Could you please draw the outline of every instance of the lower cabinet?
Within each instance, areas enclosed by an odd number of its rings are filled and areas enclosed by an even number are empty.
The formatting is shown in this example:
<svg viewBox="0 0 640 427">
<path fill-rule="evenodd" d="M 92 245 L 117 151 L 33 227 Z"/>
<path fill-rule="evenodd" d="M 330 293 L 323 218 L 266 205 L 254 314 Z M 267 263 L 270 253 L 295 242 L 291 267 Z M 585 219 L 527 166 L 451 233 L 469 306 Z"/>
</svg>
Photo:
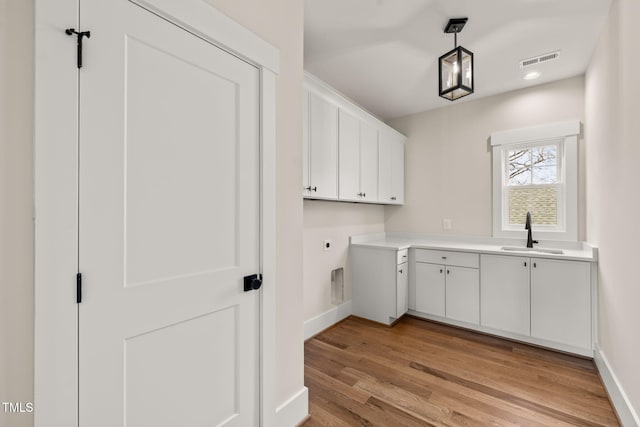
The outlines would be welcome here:
<svg viewBox="0 0 640 427">
<path fill-rule="evenodd" d="M 530 259 L 521 257 L 482 254 L 480 257 L 481 261 L 480 269 L 481 273 L 481 290 L 480 297 L 481 317 L 480 322 L 482 326 L 529 336 L 530 330 Z"/>
<path fill-rule="evenodd" d="M 474 324 L 479 324 L 479 274 L 478 269 L 470 268 L 446 266 L 446 282 L 445 286 L 446 292 L 446 307 L 445 314 L 447 318 Z"/>
<path fill-rule="evenodd" d="M 403 263 L 398 265 L 397 269 L 396 282 L 396 318 L 400 317 L 408 311 L 408 262 Z"/>
<path fill-rule="evenodd" d="M 444 265 L 440 265 L 416 262 L 415 271 L 415 310 L 420 312 L 445 317 L 445 288 Z"/>
<path fill-rule="evenodd" d="M 590 263 L 586 262 L 483 254 L 481 258 L 481 325 L 498 330 L 513 333 L 567 346 L 588 350 L 592 348 L 591 293 Z"/>
<path fill-rule="evenodd" d="M 487 254 L 414 248 L 410 263 L 407 249 L 399 250 L 361 246 L 350 246 L 353 315 L 390 325 L 409 310 L 414 315 L 468 327 L 480 331 L 592 357 L 593 339 L 592 262 L 509 255 Z"/>
<path fill-rule="evenodd" d="M 383 248 L 357 247 L 350 246 L 350 265 L 352 289 L 352 307 L 354 315 L 388 325 L 394 322 L 408 311 L 408 250 L 391 250 Z"/>
<path fill-rule="evenodd" d="M 590 265 L 586 262 L 531 258 L 531 336 L 537 338 L 582 348 L 592 348 Z"/>
<path fill-rule="evenodd" d="M 479 287 L 478 254 L 452 252 L 421 249 L 415 249 L 416 260 L 415 269 L 415 311 L 469 323 L 479 324 Z"/>
</svg>

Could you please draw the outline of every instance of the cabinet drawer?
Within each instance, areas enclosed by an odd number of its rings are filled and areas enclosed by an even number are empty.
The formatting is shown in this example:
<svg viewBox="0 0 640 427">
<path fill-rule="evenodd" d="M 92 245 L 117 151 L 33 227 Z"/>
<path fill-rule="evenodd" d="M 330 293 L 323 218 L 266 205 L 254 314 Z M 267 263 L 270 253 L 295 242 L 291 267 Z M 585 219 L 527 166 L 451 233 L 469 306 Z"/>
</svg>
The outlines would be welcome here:
<svg viewBox="0 0 640 427">
<path fill-rule="evenodd" d="M 417 262 L 421 262 L 473 268 L 479 268 L 479 254 L 475 253 L 471 253 L 450 251 L 433 250 L 423 249 L 415 249 L 415 257 Z"/>
<path fill-rule="evenodd" d="M 397 250 L 397 264 L 401 264 L 407 262 L 408 260 L 408 249 Z"/>
</svg>

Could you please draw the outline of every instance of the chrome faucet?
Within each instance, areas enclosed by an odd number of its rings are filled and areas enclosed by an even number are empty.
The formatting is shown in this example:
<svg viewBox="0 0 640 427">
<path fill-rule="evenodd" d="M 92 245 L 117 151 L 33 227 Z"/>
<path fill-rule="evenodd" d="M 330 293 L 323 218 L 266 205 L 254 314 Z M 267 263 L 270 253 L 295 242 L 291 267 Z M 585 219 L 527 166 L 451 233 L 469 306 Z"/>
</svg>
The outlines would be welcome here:
<svg viewBox="0 0 640 427">
<path fill-rule="evenodd" d="M 525 228 L 528 232 L 527 237 L 527 242 L 526 247 L 529 248 L 533 248 L 533 244 L 538 244 L 538 241 L 532 239 L 531 220 L 531 216 L 530 212 L 527 212 L 526 217 Z"/>
</svg>

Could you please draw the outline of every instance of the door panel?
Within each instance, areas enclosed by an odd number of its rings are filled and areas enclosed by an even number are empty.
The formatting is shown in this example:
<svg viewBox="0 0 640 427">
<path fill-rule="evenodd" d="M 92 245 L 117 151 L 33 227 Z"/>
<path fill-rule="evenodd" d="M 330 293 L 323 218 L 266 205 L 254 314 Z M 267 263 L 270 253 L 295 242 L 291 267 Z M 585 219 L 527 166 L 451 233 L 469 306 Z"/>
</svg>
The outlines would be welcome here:
<svg viewBox="0 0 640 427">
<path fill-rule="evenodd" d="M 316 94 L 310 93 L 310 180 L 312 188 L 312 197 L 336 199 L 338 195 L 338 108 Z"/>
<path fill-rule="evenodd" d="M 481 325 L 528 336 L 530 332 L 530 258 L 521 257 L 481 254 Z"/>
<path fill-rule="evenodd" d="M 339 198 L 342 200 L 360 200 L 360 149 L 360 124 L 358 119 L 343 111 L 339 111 Z"/>
<path fill-rule="evenodd" d="M 100 2 L 83 0 L 81 21 L 93 31 L 80 82 L 80 217 L 79 267 L 85 281 L 83 302 L 79 306 L 79 362 L 80 426 L 118 426 L 233 425 L 258 425 L 259 354 L 258 313 L 259 292 L 244 293 L 242 277 L 259 271 L 259 70 L 171 23 L 127 1 Z"/>
<path fill-rule="evenodd" d="M 392 143 L 388 133 L 381 131 L 378 136 L 379 137 L 378 150 L 379 161 L 378 172 L 378 200 L 382 203 L 392 203 L 393 192 L 392 183 Z"/>
<path fill-rule="evenodd" d="M 403 204 L 404 202 L 404 141 L 396 137 L 392 142 L 391 157 L 391 164 L 392 174 L 391 178 L 392 196 L 396 198 L 392 201 L 397 204 Z"/>
<path fill-rule="evenodd" d="M 232 268 L 237 264 L 236 253 L 238 206 L 236 202 L 238 178 L 234 172 L 237 163 L 236 116 L 237 102 L 235 94 L 237 84 L 202 68 L 202 64 L 187 62 L 188 58 L 179 57 L 131 37 L 126 37 L 126 91 L 125 190 L 126 197 L 125 220 L 126 286 L 166 280 L 173 277 Z M 170 76 L 181 76 L 187 84 L 176 84 Z M 211 144 L 210 135 L 230 144 Z M 149 73 L 149 68 L 163 71 Z M 148 108 L 157 103 L 162 108 Z M 188 114 L 183 110 L 190 105 Z M 171 126 L 158 126 L 166 122 Z"/>
<path fill-rule="evenodd" d="M 373 202 L 378 200 L 378 133 L 375 128 L 361 121 L 360 128 L 360 186 L 361 190 L 366 196 L 364 197 L 366 201 Z"/>
<path fill-rule="evenodd" d="M 415 269 L 416 273 L 415 286 L 416 297 L 415 306 L 415 311 L 445 317 L 445 285 L 444 266 L 440 265 L 423 263 L 416 263 Z"/>
<path fill-rule="evenodd" d="M 446 317 L 452 319 L 475 324 L 479 324 L 479 310 L 480 306 L 479 297 L 479 273 L 477 269 L 446 266 L 446 311 Z"/>
<path fill-rule="evenodd" d="M 126 390 L 127 425 L 137 426 L 176 425 L 200 425 L 212 419 L 216 424 L 236 417 L 235 395 L 225 390 L 234 390 L 239 370 L 235 362 L 238 357 L 235 344 L 237 307 L 230 307 L 222 310 L 140 335 L 127 338 L 125 342 Z M 171 384 L 172 390 L 167 393 L 167 384 Z M 181 369 L 167 369 L 178 365 Z M 172 409 L 158 411 L 158 407 Z"/>
<path fill-rule="evenodd" d="M 302 158 L 303 162 L 302 166 L 303 176 L 303 195 L 306 196 L 311 194 L 310 171 L 310 146 L 309 123 L 309 115 L 310 111 L 309 107 L 310 99 L 310 95 L 306 88 L 303 92 L 303 98 L 302 102 L 303 106 L 303 143 Z"/>
<path fill-rule="evenodd" d="M 408 263 L 403 263 L 397 266 L 396 289 L 396 318 L 399 318 L 408 311 Z"/>
<path fill-rule="evenodd" d="M 592 349 L 591 324 L 591 309 L 590 264 L 585 262 L 532 258 L 531 281 L 531 336 L 543 339 L 586 349 Z"/>
</svg>

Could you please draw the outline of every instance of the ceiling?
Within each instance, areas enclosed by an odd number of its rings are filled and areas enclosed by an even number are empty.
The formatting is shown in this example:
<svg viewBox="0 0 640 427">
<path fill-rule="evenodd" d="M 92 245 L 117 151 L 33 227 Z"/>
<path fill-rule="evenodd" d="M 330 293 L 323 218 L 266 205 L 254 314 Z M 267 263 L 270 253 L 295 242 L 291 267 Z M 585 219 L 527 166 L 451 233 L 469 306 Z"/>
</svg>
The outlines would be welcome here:
<svg viewBox="0 0 640 427">
<path fill-rule="evenodd" d="M 377 116 L 388 119 L 451 105 L 451 101 L 438 97 L 438 57 L 454 47 L 453 35 L 442 32 L 449 18 L 468 17 L 469 21 L 458 36 L 458 43 L 474 53 L 475 93 L 453 102 L 458 103 L 525 87 L 579 75 L 585 71 L 608 12 L 610 0 L 305 0 L 304 66 L 307 71 L 323 80 Z M 559 59 L 524 69 L 520 69 L 519 60 L 561 50 Z M 538 70 L 540 77 L 534 80 L 524 80 L 523 75 L 532 70 Z"/>
</svg>

